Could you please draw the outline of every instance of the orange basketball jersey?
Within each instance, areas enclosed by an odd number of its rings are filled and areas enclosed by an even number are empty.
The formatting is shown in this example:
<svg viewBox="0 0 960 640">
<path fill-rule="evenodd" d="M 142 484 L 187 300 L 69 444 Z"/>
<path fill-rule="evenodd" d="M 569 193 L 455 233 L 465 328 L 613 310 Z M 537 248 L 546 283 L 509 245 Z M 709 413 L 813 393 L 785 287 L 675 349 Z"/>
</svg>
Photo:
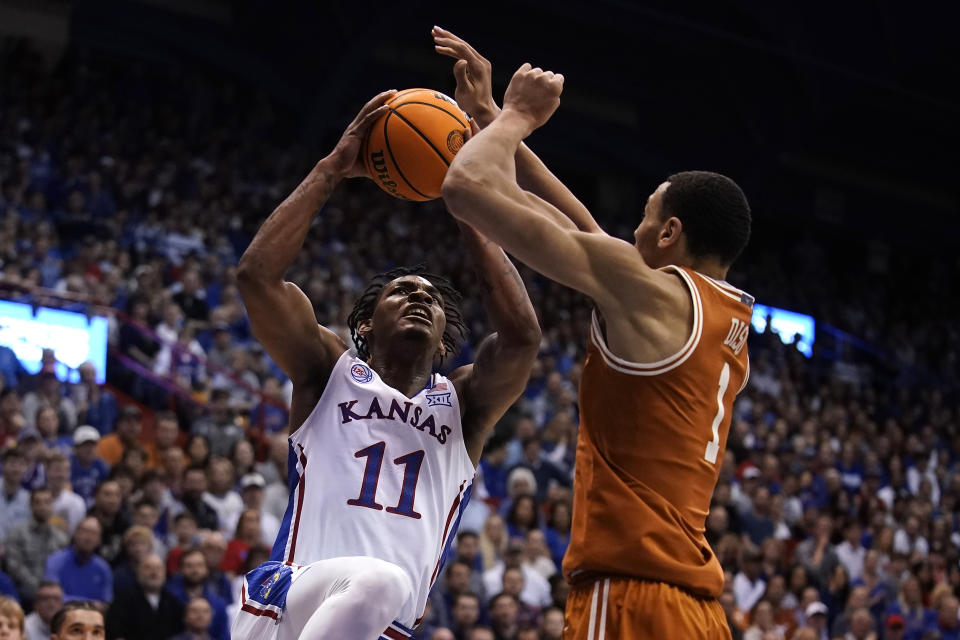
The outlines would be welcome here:
<svg viewBox="0 0 960 640">
<path fill-rule="evenodd" d="M 615 356 L 606 345 L 602 328 L 595 313 L 579 392 L 581 420 L 576 456 L 573 519 L 570 544 L 563 563 L 564 573 L 574 585 L 606 574 L 666 582 L 704 596 L 719 597 L 723 586 L 723 571 L 705 538 L 705 522 L 727 440 L 734 398 L 746 382 L 749 368 L 746 344 L 754 299 L 738 289 L 685 268 L 669 267 L 685 281 L 693 302 L 693 331 L 681 351 L 656 363 L 632 363 Z"/>
</svg>

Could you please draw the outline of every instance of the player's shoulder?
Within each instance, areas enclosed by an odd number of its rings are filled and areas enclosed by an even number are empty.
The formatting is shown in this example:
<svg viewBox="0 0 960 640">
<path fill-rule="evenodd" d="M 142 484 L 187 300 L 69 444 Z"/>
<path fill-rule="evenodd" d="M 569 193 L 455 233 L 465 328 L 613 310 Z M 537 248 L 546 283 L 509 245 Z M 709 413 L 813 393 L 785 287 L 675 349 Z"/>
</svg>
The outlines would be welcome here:
<svg viewBox="0 0 960 640">
<path fill-rule="evenodd" d="M 725 280 L 721 280 L 688 268 L 683 268 L 683 272 L 689 274 L 699 291 L 710 294 L 711 297 L 726 302 L 726 301 L 752 309 L 755 299 L 752 295 Z"/>
</svg>

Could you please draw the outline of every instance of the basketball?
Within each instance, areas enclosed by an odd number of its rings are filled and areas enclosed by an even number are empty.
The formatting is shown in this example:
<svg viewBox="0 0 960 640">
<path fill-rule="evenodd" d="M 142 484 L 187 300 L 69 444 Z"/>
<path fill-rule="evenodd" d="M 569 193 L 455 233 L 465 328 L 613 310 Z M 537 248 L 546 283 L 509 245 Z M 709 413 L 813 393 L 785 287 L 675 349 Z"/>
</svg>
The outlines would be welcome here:
<svg viewBox="0 0 960 640">
<path fill-rule="evenodd" d="M 428 201 L 440 197 L 443 180 L 452 158 L 463 145 L 469 119 L 453 99 L 440 92 L 428 89 L 409 89 L 400 92 L 386 104 L 391 109 L 374 123 L 364 142 L 363 153 L 366 171 L 376 184 L 383 190 L 397 198 L 416 201 Z"/>
</svg>

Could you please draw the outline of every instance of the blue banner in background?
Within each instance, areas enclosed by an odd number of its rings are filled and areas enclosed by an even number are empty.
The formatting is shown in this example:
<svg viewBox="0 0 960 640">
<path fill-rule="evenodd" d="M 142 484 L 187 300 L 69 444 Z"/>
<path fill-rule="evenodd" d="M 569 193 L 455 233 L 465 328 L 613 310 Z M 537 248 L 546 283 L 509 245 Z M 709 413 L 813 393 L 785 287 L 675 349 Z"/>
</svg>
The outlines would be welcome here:
<svg viewBox="0 0 960 640">
<path fill-rule="evenodd" d="M 25 368 L 32 374 L 40 371 L 42 351 L 45 347 L 53 349 L 58 362 L 56 373 L 59 379 L 71 382 L 79 382 L 79 376 L 75 369 L 85 361 L 91 361 L 96 367 L 98 384 L 105 382 L 108 324 L 107 318 L 100 316 L 89 316 L 79 313 L 38 306 L 34 315 L 34 307 L 28 304 L 0 300 L 0 343 L 12 349 Z"/>
<path fill-rule="evenodd" d="M 774 307 L 758 304 L 754 304 L 751 324 L 759 334 L 765 330 L 769 316 L 772 331 L 778 335 L 784 344 L 793 344 L 796 333 L 801 335 L 798 344 L 798 350 L 808 357 L 812 357 L 812 346 L 815 341 L 815 321 L 812 316 Z"/>
</svg>

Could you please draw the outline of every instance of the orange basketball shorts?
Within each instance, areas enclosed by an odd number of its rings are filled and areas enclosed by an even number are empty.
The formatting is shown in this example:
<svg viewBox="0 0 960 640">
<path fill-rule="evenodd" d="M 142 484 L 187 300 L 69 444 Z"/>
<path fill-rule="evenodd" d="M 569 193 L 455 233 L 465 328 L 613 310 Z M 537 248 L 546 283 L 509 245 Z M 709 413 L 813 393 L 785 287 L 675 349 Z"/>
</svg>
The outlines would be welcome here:
<svg viewBox="0 0 960 640">
<path fill-rule="evenodd" d="M 572 588 L 567 600 L 563 640 L 731 640 L 731 635 L 721 605 L 716 600 L 699 598 L 667 583 L 620 578 L 606 578 Z"/>
</svg>

